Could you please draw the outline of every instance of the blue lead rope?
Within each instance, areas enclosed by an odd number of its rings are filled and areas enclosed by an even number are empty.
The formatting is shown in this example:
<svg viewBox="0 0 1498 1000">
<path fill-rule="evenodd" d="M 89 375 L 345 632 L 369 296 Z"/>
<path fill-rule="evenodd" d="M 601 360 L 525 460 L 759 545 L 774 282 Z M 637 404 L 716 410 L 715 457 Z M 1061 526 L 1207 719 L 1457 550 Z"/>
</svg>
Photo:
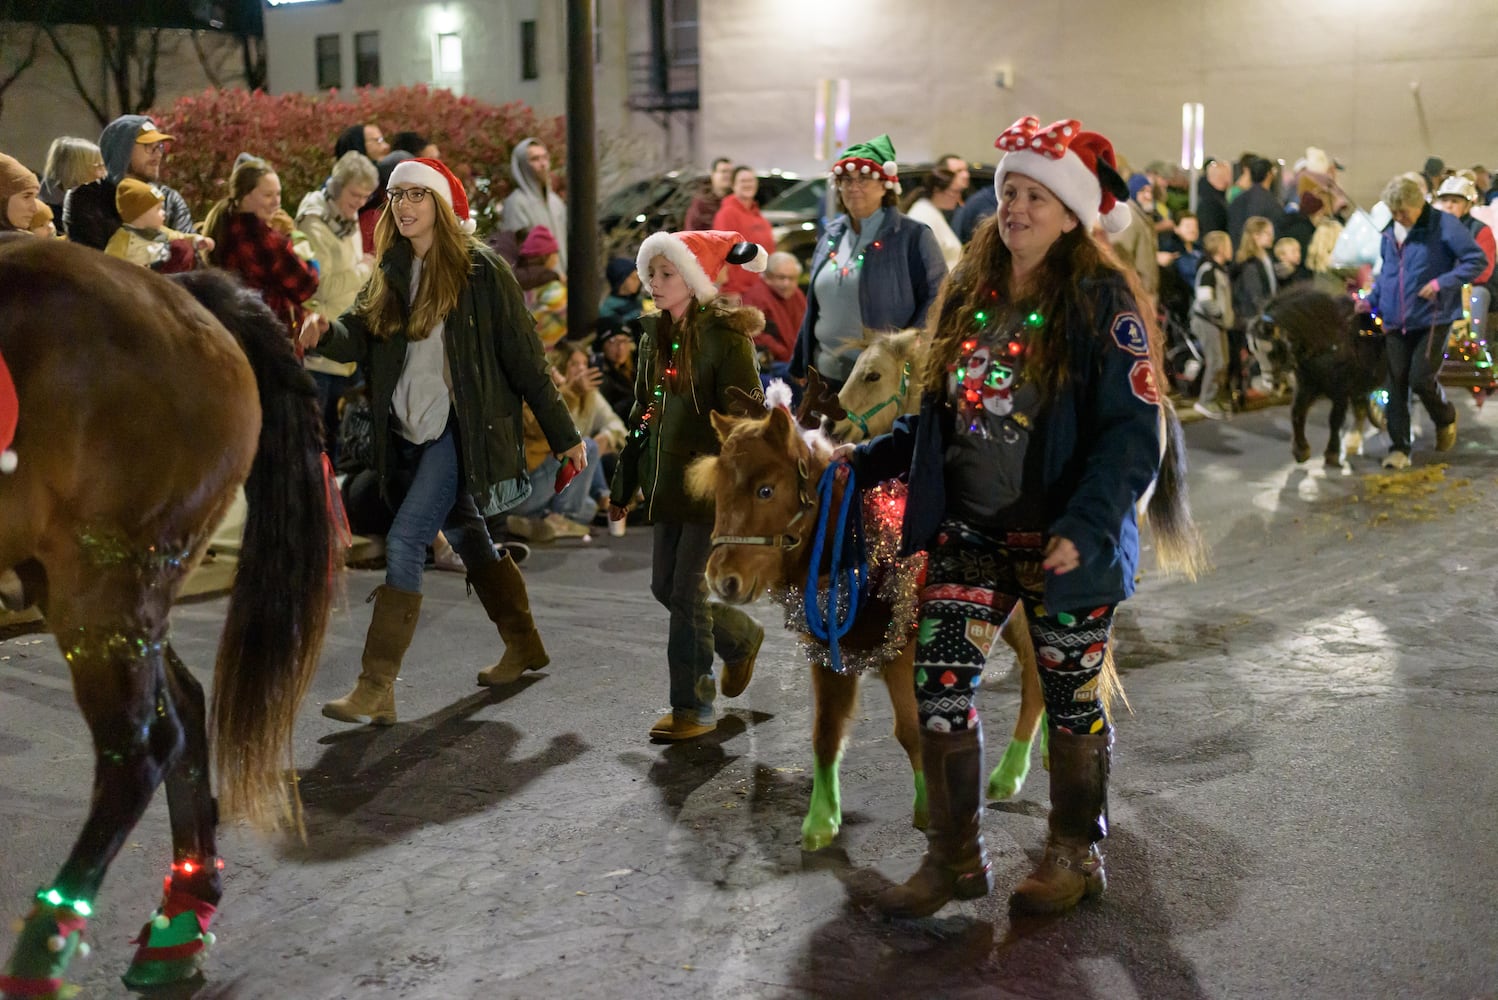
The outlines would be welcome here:
<svg viewBox="0 0 1498 1000">
<path fill-rule="evenodd" d="M 835 525 L 825 611 L 821 604 L 818 583 L 831 511 L 834 485 L 839 464 L 835 462 L 824 471 L 818 483 L 819 509 L 804 596 L 807 627 L 813 637 L 828 644 L 830 665 L 835 672 L 843 672 L 838 641 L 850 631 L 860 609 L 868 584 L 868 567 L 861 506 L 853 470 L 847 466 L 847 478 Z M 841 618 L 838 612 L 839 594 L 846 587 L 847 607 Z"/>
</svg>

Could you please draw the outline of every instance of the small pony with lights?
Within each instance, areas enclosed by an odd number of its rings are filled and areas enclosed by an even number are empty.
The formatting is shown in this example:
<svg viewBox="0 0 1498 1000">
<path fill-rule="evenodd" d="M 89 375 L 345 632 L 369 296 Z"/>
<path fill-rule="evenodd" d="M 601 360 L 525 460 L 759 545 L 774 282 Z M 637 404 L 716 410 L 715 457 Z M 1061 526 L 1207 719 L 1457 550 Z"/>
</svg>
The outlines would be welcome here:
<svg viewBox="0 0 1498 1000">
<path fill-rule="evenodd" d="M 214 936 L 208 931 L 223 890 L 214 836 L 220 813 L 209 778 L 209 720 L 203 690 L 172 649 L 168 613 L 184 580 L 202 558 L 213 531 L 244 484 L 250 512 L 215 669 L 211 724 L 223 811 L 269 825 L 297 818 L 287 776 L 295 712 L 317 664 L 340 552 L 322 455 L 321 420 L 312 383 L 299 364 L 282 323 L 252 294 L 218 271 L 163 278 L 148 270 L 71 243 L 0 236 L 0 592 L 0 603 L 11 610 L 37 605 L 62 649 L 95 750 L 94 790 L 84 827 L 56 878 L 39 890 L 0 980 L 4 1000 L 70 995 L 61 978 L 73 957 L 87 953 L 83 935 L 106 870 L 164 781 L 174 850 L 160 906 L 143 927 L 125 983 L 136 988 L 193 979 Z"/>
<path fill-rule="evenodd" d="M 688 486 L 694 493 L 715 498 L 716 516 L 706 578 L 717 599 L 733 604 L 750 603 L 766 592 L 785 609 L 787 628 L 798 633 L 810 664 L 814 705 L 812 798 L 802 825 L 802 849 L 813 852 L 831 845 L 841 828 L 840 759 L 863 671 L 878 670 L 890 694 L 897 739 L 909 758 L 914 784 L 913 826 L 925 828 L 928 818 L 914 681 L 915 635 L 919 589 L 925 556 L 897 557 L 906 496 L 903 483 L 890 482 L 850 493 L 847 466 L 834 462 L 834 443 L 818 430 L 822 415 L 835 421 L 844 417 L 838 402 L 813 370 L 797 417 L 789 410 L 789 390 L 773 383 L 764 409 L 745 407 L 736 416 L 711 415 L 723 449 L 719 455 L 700 458 L 688 469 Z M 1044 706 L 1034 655 L 1024 622 L 1015 615 L 1001 633 L 1022 662 L 1022 718 L 1028 713 L 1032 734 Z M 990 777 L 988 793 L 994 799 L 1010 798 L 1022 786 L 1029 764 L 1029 742 L 1011 746 Z M 1120 691 L 1110 655 L 1100 687 L 1106 697 Z M 849 580 L 854 561 L 868 566 L 865 580 Z"/>
</svg>

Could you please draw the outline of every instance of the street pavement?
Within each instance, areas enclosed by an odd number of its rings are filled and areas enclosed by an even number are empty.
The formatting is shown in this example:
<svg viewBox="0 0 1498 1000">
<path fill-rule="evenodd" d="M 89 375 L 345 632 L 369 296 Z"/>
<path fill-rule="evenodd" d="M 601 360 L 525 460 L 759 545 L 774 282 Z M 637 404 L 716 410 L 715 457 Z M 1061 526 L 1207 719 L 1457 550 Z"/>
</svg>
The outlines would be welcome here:
<svg viewBox="0 0 1498 1000">
<path fill-rule="evenodd" d="M 808 672 L 771 605 L 753 608 L 769 633 L 749 691 L 722 706 L 718 733 L 691 746 L 653 746 L 645 731 L 666 704 L 664 612 L 649 598 L 649 531 L 539 548 L 524 568 L 553 665 L 496 696 L 473 685 L 499 648 L 481 609 L 456 575 L 429 573 L 423 619 L 397 687 L 402 723 L 377 732 L 339 726 L 316 709 L 352 684 L 378 572 L 353 571 L 296 734 L 307 844 L 225 829 L 226 891 L 204 984 L 168 996 L 259 998 L 1009 998 L 1473 998 L 1498 996 L 1498 807 L 1492 746 L 1498 720 L 1496 582 L 1498 575 L 1498 415 L 1460 399 L 1461 440 L 1436 471 L 1425 421 L 1414 468 L 1388 492 L 1375 474 L 1384 443 L 1330 473 L 1319 464 L 1292 464 L 1285 407 L 1187 426 L 1194 502 L 1215 568 L 1195 584 L 1150 573 L 1119 615 L 1119 659 L 1133 712 L 1118 717 L 1107 896 L 1059 920 L 1011 923 L 1004 900 L 1040 854 L 1048 792 L 1039 761 L 1018 800 L 992 806 L 983 820 L 997 892 L 917 922 L 886 921 L 849 902 L 881 878 L 905 879 L 925 845 L 909 824 L 911 785 L 881 684 L 866 689 L 843 762 L 844 830 L 833 849 L 807 856 L 798 839 L 811 770 Z M 0 642 L 0 911 L 17 915 L 63 859 L 88 803 L 92 754 L 55 646 L 41 635 Z M 71 970 L 89 998 L 127 996 L 118 979 L 171 858 L 161 795 L 113 865 L 89 929 L 96 951 Z M 174 616 L 177 649 L 206 683 L 225 603 L 181 605 Z M 1007 655 L 995 658 L 982 702 L 991 748 L 1003 746 L 1019 700 Z"/>
</svg>

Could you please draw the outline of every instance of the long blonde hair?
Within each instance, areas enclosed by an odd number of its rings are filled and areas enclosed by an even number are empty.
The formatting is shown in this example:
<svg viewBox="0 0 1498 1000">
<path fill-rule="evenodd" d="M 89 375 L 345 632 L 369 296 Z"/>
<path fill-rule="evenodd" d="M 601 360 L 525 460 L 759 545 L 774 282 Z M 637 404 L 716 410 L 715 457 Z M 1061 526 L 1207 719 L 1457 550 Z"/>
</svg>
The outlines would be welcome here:
<svg viewBox="0 0 1498 1000">
<path fill-rule="evenodd" d="M 1245 222 L 1240 244 L 1237 251 L 1236 261 L 1240 263 L 1263 255 L 1267 255 L 1267 251 L 1258 245 L 1257 236 L 1260 232 L 1268 231 L 1273 235 L 1273 224 L 1269 219 L 1259 216 L 1251 216 Z"/>
<path fill-rule="evenodd" d="M 275 173 L 274 169 L 266 160 L 250 157 L 242 160 L 234 167 L 228 182 L 229 194 L 211 207 L 203 224 L 203 233 L 215 241 L 215 246 L 208 257 L 216 266 L 223 266 L 224 255 L 227 251 L 225 228 L 232 216 L 240 213 L 240 201 L 254 191 L 264 177 Z"/>
<path fill-rule="evenodd" d="M 402 333 L 410 341 L 424 340 L 455 308 L 473 267 L 472 251 L 481 246 L 473 236 L 460 232 L 455 214 L 447 201 L 429 189 L 429 197 L 437 204 L 433 244 L 423 259 L 422 275 L 414 300 L 407 306 L 408 289 L 392 287 L 378 264 L 361 292 L 354 308 L 366 321 L 374 336 L 385 340 Z M 397 244 L 410 241 L 399 232 L 388 202 L 378 220 L 375 231 L 375 251 L 380 262 Z"/>
</svg>

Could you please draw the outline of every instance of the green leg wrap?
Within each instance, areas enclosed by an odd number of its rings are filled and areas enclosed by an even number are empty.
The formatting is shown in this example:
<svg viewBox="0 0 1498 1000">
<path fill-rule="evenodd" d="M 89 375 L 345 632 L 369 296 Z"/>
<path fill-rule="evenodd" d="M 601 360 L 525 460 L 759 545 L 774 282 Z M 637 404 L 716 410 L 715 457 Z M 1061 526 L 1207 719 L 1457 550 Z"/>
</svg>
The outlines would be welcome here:
<svg viewBox="0 0 1498 1000">
<path fill-rule="evenodd" d="M 1021 790 L 1028 774 L 1030 763 L 1031 742 L 1011 739 L 1000 762 L 990 774 L 987 786 L 987 799 L 999 801 L 1010 799 Z"/>
<path fill-rule="evenodd" d="M 1048 719 L 1046 714 L 1042 713 L 1039 724 L 1042 765 L 1046 771 L 1050 771 L 1049 742 L 1049 734 Z"/>
<path fill-rule="evenodd" d="M 802 825 L 802 849 L 806 851 L 816 851 L 830 846 L 840 830 L 841 822 L 839 779 L 840 755 L 829 764 L 825 765 L 818 763 L 814 766 L 813 785 L 810 806 Z"/>
<path fill-rule="evenodd" d="M 87 955 L 88 946 L 81 941 L 86 920 L 77 907 L 87 908 L 87 901 L 52 903 L 45 893 L 39 893 L 31 913 L 22 921 L 14 951 L 0 978 L 0 996 L 56 998 L 75 995 L 76 988 L 64 985 L 61 978 L 75 955 Z"/>
<path fill-rule="evenodd" d="M 913 806 L 913 819 L 912 824 L 916 829 L 925 830 L 929 824 L 929 812 L 925 777 L 923 771 L 915 771 L 913 775 L 915 794 Z"/>
</svg>

